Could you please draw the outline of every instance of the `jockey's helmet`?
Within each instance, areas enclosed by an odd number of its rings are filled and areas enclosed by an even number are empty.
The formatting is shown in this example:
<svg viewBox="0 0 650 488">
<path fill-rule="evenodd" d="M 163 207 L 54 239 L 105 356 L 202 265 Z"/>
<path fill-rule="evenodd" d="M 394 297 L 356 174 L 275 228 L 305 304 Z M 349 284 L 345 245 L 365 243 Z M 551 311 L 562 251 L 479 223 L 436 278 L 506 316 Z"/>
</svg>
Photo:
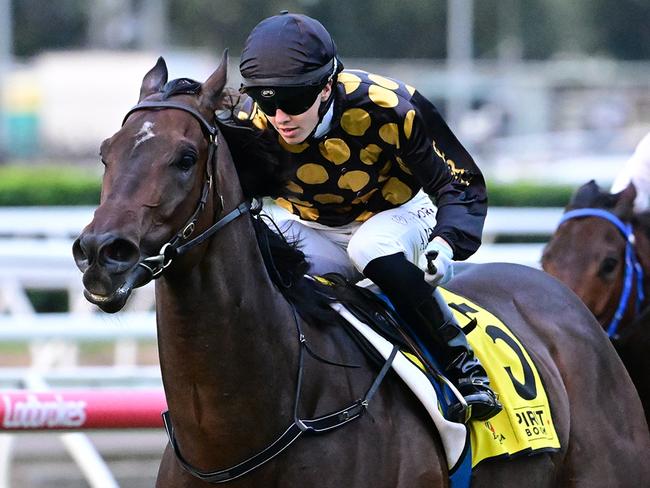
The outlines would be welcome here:
<svg viewBox="0 0 650 488">
<path fill-rule="evenodd" d="M 273 87 L 291 88 L 296 87 L 324 87 L 327 82 L 333 79 L 344 68 L 338 58 L 336 46 L 330 34 L 320 22 L 305 15 L 289 13 L 284 11 L 278 15 L 270 17 L 260 22 L 252 31 L 246 41 L 241 55 L 240 70 L 242 81 L 241 91 L 245 92 L 252 88 Z"/>
</svg>

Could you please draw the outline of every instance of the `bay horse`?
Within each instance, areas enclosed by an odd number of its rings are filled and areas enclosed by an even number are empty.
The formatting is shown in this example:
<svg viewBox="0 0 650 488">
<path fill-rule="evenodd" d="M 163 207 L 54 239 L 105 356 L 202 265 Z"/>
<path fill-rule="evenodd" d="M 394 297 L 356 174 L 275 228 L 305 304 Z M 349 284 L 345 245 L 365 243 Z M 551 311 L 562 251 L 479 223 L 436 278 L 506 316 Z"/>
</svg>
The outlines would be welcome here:
<svg viewBox="0 0 650 488">
<path fill-rule="evenodd" d="M 634 213 L 636 192 L 633 184 L 615 195 L 600 189 L 595 181 L 591 180 L 576 190 L 568 203 L 560 224 L 545 247 L 541 261 L 543 269 L 569 286 L 589 308 L 606 331 L 627 369 L 637 389 L 646 413 L 646 420 L 650 423 L 650 318 L 649 300 L 650 288 L 650 213 Z"/>
<path fill-rule="evenodd" d="M 341 408 L 363 395 L 377 378 L 379 368 L 334 320 L 317 321 L 318 313 L 296 312 L 299 302 L 315 299 L 303 255 L 296 248 L 276 246 L 283 254 L 267 255 L 275 233 L 250 214 L 249 193 L 279 172 L 254 157 L 256 138 L 225 138 L 214 113 L 223 104 L 227 54 L 204 83 L 183 79 L 167 82 L 167 67 L 162 57 L 143 79 L 138 103 L 126 116 L 122 127 L 100 146 L 105 167 L 100 204 L 72 248 L 75 260 L 82 273 L 86 298 L 106 312 L 119 312 L 133 289 L 154 277 L 160 365 L 169 412 L 166 420 L 171 440 L 163 453 L 156 484 L 159 488 L 203 487 L 232 478 L 232 487 L 449 487 L 448 469 L 441 442 L 426 411 L 394 374 L 387 374 L 362 416 Z M 584 305 L 560 283 L 540 271 L 515 265 L 488 264 L 465 267 L 449 286 L 451 290 L 487 306 L 511 328 L 535 360 L 549 397 L 561 448 L 552 452 L 481 463 L 472 474 L 474 487 L 534 487 L 577 486 L 590 487 L 632 486 L 632 480 L 650 479 L 650 464 L 638 462 L 639 453 L 650 452 L 650 439 L 638 398 L 615 352 Z M 335 411 L 340 419 L 351 418 L 340 428 L 317 435 L 300 420 Z M 307 433 L 290 444 L 285 435 L 298 437 L 296 427 Z"/>
</svg>

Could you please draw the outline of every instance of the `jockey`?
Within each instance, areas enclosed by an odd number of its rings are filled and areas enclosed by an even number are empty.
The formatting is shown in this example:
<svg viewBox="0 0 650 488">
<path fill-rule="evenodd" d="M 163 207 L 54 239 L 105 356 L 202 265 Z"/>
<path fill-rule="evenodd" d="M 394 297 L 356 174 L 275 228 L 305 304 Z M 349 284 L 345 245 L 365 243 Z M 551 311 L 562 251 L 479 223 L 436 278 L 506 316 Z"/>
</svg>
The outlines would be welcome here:
<svg viewBox="0 0 650 488">
<path fill-rule="evenodd" d="M 650 131 L 641 140 L 638 144 L 632 156 L 626 162 L 622 170 L 616 177 L 611 188 L 611 193 L 617 193 L 625 189 L 631 181 L 634 184 L 637 194 L 634 207 L 636 212 L 642 212 L 650 209 Z"/>
<path fill-rule="evenodd" d="M 502 408 L 489 384 L 488 377 L 436 286 L 446 283 L 453 277 L 453 260 L 464 260 L 479 248 L 487 206 L 485 182 L 479 169 L 439 114 L 434 106 L 414 88 L 401 82 L 359 70 L 344 70 L 329 32 L 319 22 L 307 16 L 283 12 L 260 22 L 248 36 L 241 56 L 240 71 L 243 80 L 240 91 L 248 95 L 238 119 L 246 118 L 261 130 L 274 132 L 281 149 L 282 163 L 291 169 L 283 195 L 275 200 L 280 208 L 273 214 L 282 232 L 299 241 L 314 274 L 337 272 L 354 282 L 367 277 L 383 290 L 420 341 L 431 345 L 444 371 L 468 403 L 471 418 L 485 420 L 497 414 Z"/>
</svg>

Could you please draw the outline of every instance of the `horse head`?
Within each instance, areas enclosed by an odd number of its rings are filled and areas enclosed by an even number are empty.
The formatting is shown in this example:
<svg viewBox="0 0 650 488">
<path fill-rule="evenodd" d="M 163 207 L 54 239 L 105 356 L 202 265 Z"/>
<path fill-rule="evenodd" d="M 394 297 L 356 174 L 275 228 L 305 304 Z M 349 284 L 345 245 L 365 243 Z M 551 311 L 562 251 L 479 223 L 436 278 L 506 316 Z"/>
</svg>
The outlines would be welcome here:
<svg viewBox="0 0 650 488">
<path fill-rule="evenodd" d="M 160 57 L 156 64 L 143 78 L 138 103 L 125 117 L 122 127 L 102 143 L 100 153 L 104 168 L 100 204 L 91 223 L 86 226 L 72 247 L 76 264 L 82 272 L 86 298 L 106 312 L 121 311 L 133 289 L 147 282 L 169 264 L 172 256 L 168 249 L 160 251 L 164 243 L 182 244 L 210 225 L 218 212 L 223 210 L 215 193 L 215 179 L 212 159 L 216 159 L 216 129 L 211 125 L 226 81 L 227 52 L 219 66 L 203 84 L 184 78 L 167 82 L 168 72 L 164 59 Z"/>
<path fill-rule="evenodd" d="M 620 193 L 612 194 L 600 189 L 593 180 L 579 187 L 571 198 L 559 226 L 544 249 L 541 262 L 543 269 L 570 287 L 583 301 L 605 328 L 613 320 L 622 296 L 626 276 L 628 245 L 634 238 L 630 236 L 632 232 L 633 208 L 636 191 L 632 183 Z M 635 308 L 626 304 L 623 312 L 627 315 Z M 634 294 L 630 293 L 628 301 L 633 302 Z M 636 282 L 631 286 L 638 286 Z"/>
</svg>

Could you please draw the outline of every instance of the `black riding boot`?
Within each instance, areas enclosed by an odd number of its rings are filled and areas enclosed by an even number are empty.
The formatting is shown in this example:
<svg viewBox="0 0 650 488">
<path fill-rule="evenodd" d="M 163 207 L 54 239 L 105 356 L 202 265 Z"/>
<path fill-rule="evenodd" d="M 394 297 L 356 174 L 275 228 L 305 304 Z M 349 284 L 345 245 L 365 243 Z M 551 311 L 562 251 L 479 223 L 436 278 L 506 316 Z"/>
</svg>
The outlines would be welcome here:
<svg viewBox="0 0 650 488">
<path fill-rule="evenodd" d="M 465 335 L 439 292 L 425 281 L 423 271 L 407 260 L 402 253 L 373 259 L 363 271 L 391 300 L 400 314 L 411 327 L 421 342 L 433 346 L 435 355 L 439 360 L 446 375 L 457 388 L 468 404 L 468 412 L 461 411 L 460 404 L 451 408 L 450 416 L 459 421 L 471 419 L 485 420 L 497 414 L 502 408 L 489 384 L 487 373 L 474 355 Z"/>
<path fill-rule="evenodd" d="M 471 348 L 464 333 L 438 290 L 434 290 L 433 294 L 428 298 L 422 301 L 416 308 L 416 319 L 411 318 L 411 326 L 415 328 L 418 335 L 428 343 L 434 345 L 434 352 L 445 374 L 457 388 L 468 404 L 468 413 L 462 412 L 460 405 L 453 406 L 449 413 L 451 417 L 461 421 L 471 418 L 479 420 L 487 420 L 501 411 L 502 407 L 495 394 L 490 387 L 488 375 Z"/>
</svg>

